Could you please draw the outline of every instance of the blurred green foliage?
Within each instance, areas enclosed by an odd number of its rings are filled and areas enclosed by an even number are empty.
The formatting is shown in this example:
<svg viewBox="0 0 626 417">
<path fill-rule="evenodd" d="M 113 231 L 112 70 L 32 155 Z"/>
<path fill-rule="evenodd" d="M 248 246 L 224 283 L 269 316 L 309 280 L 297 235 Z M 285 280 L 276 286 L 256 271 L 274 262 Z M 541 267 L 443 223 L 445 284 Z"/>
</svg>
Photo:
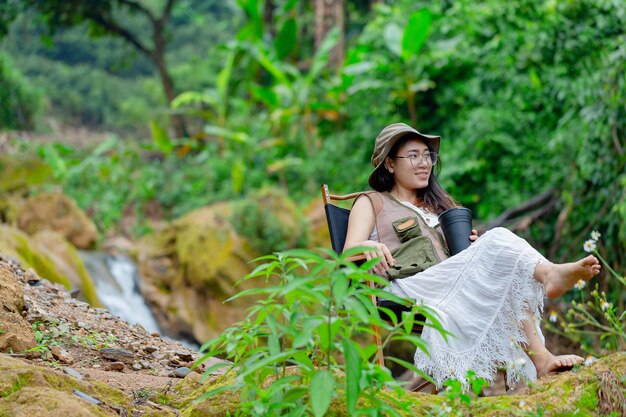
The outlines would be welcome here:
<svg viewBox="0 0 626 417">
<path fill-rule="evenodd" d="M 41 93 L 28 82 L 14 65 L 11 60 L 6 54 L 0 53 L 0 129 L 33 129 L 41 106 Z"/>
<path fill-rule="evenodd" d="M 339 192 L 365 188 L 372 140 L 385 124 L 399 120 L 414 122 L 423 131 L 443 134 L 443 184 L 458 200 L 472 209 L 478 221 L 484 221 L 546 190 L 557 187 L 557 200 L 524 232 L 540 249 L 556 258 L 572 257 L 591 228 L 602 229 L 613 252 L 606 255 L 619 265 L 625 264 L 626 231 L 624 213 L 626 102 L 626 4 L 601 0 L 570 2 L 501 1 L 491 0 L 477 5 L 472 1 L 396 2 L 390 6 L 381 4 L 346 52 L 344 67 L 319 71 L 325 59 L 323 47 L 308 64 L 308 71 L 291 66 L 302 58 L 276 48 L 276 37 L 264 29 L 254 13 L 247 13 L 248 22 L 228 45 L 232 55 L 213 89 L 188 95 L 177 104 L 198 104 L 195 114 L 204 119 L 206 140 L 216 142 L 226 155 L 233 150 L 239 158 L 233 165 L 247 171 L 264 168 L 268 177 L 299 194 L 314 195 L 320 182 L 328 182 Z M 407 48 L 405 40 L 408 35 L 425 40 L 422 47 Z M 249 2 L 248 8 L 263 2 Z M 233 180 L 243 174 L 233 172 Z M 297 30 L 291 36 L 302 36 Z"/>
<path fill-rule="evenodd" d="M 170 112 L 165 105 L 163 89 L 153 65 L 147 58 L 118 37 L 104 35 L 101 30 L 87 23 L 71 27 L 77 21 L 84 21 L 80 12 L 75 16 L 70 16 L 71 8 L 82 9 L 82 1 L 38 3 L 42 10 L 66 10 L 62 16 L 55 16 L 50 12 L 38 14 L 33 11 L 19 12 L 28 5 L 11 1 L 6 5 L 0 5 L 0 50 L 9 55 L 31 84 L 45 93 L 48 99 L 47 115 L 67 124 L 109 129 L 127 134 L 138 131 L 148 135 L 148 122 L 155 118 L 165 121 Z M 176 6 L 168 20 L 167 39 L 167 63 L 176 85 L 179 89 L 197 88 L 208 84 L 219 70 L 222 52 L 216 45 L 227 41 L 238 21 L 237 8 L 228 2 L 195 0 L 176 0 Z M 113 6 L 114 16 L 120 24 L 133 30 L 137 39 L 147 45 L 151 44 L 152 29 L 144 18 L 113 1 L 94 5 L 108 11 Z M 2 38 L 3 25 L 12 20 L 6 37 Z M 149 10 L 159 6 L 154 2 L 144 2 Z"/>
</svg>

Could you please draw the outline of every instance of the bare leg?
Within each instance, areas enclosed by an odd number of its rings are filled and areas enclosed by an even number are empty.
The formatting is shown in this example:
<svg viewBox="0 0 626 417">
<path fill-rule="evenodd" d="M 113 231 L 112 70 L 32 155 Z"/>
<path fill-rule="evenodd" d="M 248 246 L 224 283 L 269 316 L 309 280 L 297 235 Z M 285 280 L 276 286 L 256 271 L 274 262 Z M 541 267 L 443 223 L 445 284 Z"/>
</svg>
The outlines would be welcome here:
<svg viewBox="0 0 626 417">
<path fill-rule="evenodd" d="M 523 324 L 523 329 L 528 339 L 528 343 L 525 347 L 528 355 L 536 368 L 538 377 L 542 377 L 548 373 L 553 371 L 570 369 L 576 363 L 584 362 L 583 358 L 576 355 L 565 355 L 555 356 L 546 348 L 538 334 L 534 323 L 531 319 Z M 530 312 L 528 312 L 531 318 Z"/>
<path fill-rule="evenodd" d="M 587 281 L 600 272 L 601 265 L 595 256 L 590 255 L 575 262 L 562 264 L 542 263 L 538 264 L 535 268 L 534 277 L 537 281 L 543 283 L 546 290 L 546 295 L 550 298 L 556 298 L 562 295 L 570 289 L 581 279 Z"/>
</svg>

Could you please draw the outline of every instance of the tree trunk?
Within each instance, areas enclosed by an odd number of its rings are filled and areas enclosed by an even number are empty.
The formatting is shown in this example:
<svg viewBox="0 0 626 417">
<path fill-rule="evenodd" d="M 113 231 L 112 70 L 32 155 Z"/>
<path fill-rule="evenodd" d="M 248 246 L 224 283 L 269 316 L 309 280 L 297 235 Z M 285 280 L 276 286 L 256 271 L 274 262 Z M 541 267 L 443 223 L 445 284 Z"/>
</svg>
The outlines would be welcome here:
<svg viewBox="0 0 626 417">
<path fill-rule="evenodd" d="M 344 54 L 344 33 L 345 29 L 344 6 L 344 0 L 314 0 L 315 26 L 315 31 L 314 35 L 315 43 L 315 49 L 319 48 L 327 33 L 334 27 L 338 27 L 340 34 L 339 40 L 331 52 L 329 63 L 334 66 L 340 65 L 343 60 Z"/>
<path fill-rule="evenodd" d="M 174 85 L 171 77 L 166 67 L 164 54 L 160 51 L 155 51 L 152 57 L 153 61 L 157 67 L 168 105 L 173 101 L 176 96 Z M 171 118 L 176 137 L 181 138 L 187 135 L 185 122 L 183 117 L 181 115 L 173 114 Z"/>
<path fill-rule="evenodd" d="M 160 76 L 167 102 L 169 106 L 176 96 L 174 84 L 167 68 L 165 57 L 166 45 L 166 40 L 164 33 L 172 8 L 176 0 L 169 0 L 163 11 L 163 15 L 157 20 L 152 20 L 153 24 L 153 36 L 154 48 L 151 52 L 150 57 L 156 66 Z M 182 115 L 172 114 L 171 119 L 176 137 L 181 138 L 187 136 L 187 133 L 184 119 Z"/>
<path fill-rule="evenodd" d="M 154 49 L 151 54 L 150 57 L 157 68 L 162 84 L 167 102 L 169 106 L 176 96 L 176 93 L 173 81 L 168 71 L 165 59 L 165 42 L 161 28 L 157 33 L 157 29 L 155 27 L 154 38 Z M 187 136 L 186 128 L 184 119 L 181 115 L 173 114 L 171 118 L 176 137 L 181 138 Z"/>
</svg>

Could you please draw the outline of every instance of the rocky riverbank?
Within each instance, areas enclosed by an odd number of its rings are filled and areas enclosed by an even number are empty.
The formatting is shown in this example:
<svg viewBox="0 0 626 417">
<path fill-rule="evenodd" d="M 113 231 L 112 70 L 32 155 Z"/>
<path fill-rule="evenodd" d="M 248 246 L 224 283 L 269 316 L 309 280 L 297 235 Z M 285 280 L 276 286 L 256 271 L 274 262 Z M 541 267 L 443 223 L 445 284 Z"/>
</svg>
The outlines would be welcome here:
<svg viewBox="0 0 626 417">
<path fill-rule="evenodd" d="M 146 331 L 143 327 L 127 323 L 102 308 L 93 308 L 89 304 L 75 299 L 62 286 L 40 278 L 32 269 L 24 270 L 14 261 L 4 257 L 0 261 L 0 295 L 4 312 L 0 314 L 0 350 L 8 353 L 0 354 L 0 366 L 3 376 L 0 385 L 0 415 L 32 416 L 37 415 L 108 415 L 109 410 L 118 415 L 144 415 L 147 411 L 169 412 L 158 400 L 159 395 L 164 395 L 184 378 L 188 381 L 199 381 L 202 371 L 217 359 L 192 367 L 199 354 L 177 342 Z"/>
</svg>

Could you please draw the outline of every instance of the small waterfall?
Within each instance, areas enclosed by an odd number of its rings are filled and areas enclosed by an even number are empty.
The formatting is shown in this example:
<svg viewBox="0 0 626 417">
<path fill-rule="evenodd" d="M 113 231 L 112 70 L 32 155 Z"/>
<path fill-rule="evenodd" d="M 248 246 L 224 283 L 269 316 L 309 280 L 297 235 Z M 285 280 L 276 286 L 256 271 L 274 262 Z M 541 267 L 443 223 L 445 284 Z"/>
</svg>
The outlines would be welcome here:
<svg viewBox="0 0 626 417">
<path fill-rule="evenodd" d="M 111 313 L 132 324 L 138 323 L 150 332 L 162 332 L 139 290 L 139 275 L 136 266 L 128 257 L 121 255 L 111 255 L 99 252 L 91 252 L 81 251 L 80 256 L 93 280 L 95 285 L 98 298 Z"/>
</svg>

